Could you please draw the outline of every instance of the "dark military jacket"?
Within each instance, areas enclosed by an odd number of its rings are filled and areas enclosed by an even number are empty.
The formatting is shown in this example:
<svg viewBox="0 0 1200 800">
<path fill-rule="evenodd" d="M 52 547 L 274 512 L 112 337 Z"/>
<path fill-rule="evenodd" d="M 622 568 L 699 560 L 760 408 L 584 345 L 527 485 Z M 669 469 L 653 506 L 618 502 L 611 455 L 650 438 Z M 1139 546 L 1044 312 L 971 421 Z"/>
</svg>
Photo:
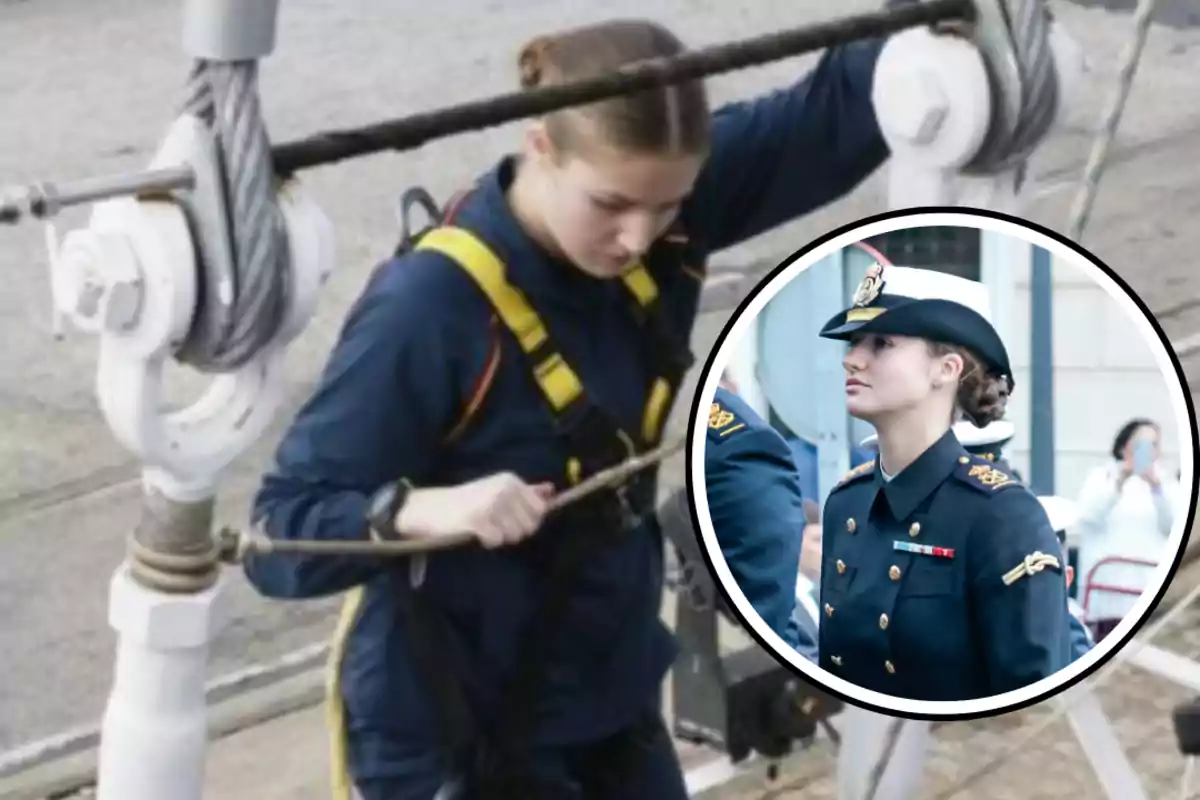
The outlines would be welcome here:
<svg viewBox="0 0 1200 800">
<path fill-rule="evenodd" d="M 825 505 L 819 646 L 821 668 L 865 689 L 914 700 L 953 701 L 980 698 L 1018 689 L 1055 673 L 1070 661 L 1067 599 L 1060 546 L 1038 499 L 1021 483 L 986 459 L 969 454 L 949 432 L 892 480 L 885 481 L 876 459 L 850 472 L 832 492 Z"/>
</svg>

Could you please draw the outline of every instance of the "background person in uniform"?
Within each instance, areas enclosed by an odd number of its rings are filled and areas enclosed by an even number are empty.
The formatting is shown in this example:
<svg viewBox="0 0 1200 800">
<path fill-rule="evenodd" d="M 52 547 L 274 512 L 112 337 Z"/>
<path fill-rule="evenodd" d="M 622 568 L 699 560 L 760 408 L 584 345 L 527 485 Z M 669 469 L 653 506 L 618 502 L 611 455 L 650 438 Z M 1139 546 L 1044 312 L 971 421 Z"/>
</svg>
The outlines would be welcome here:
<svg viewBox="0 0 1200 800">
<path fill-rule="evenodd" d="M 287 431 L 255 501 L 255 520 L 268 537 L 359 541 L 369 536 L 430 538 L 472 531 L 486 547 L 440 552 L 427 558 L 418 590 L 408 564 L 383 559 L 271 556 L 249 559 L 245 574 L 263 595 L 282 598 L 315 597 L 350 591 L 332 660 L 335 789 L 344 798 L 353 788 L 366 800 L 425 800 L 462 777 L 462 798 L 562 796 L 586 790 L 587 798 L 684 798 L 684 780 L 660 714 L 662 681 L 678 651 L 660 619 L 664 547 L 653 513 L 655 470 L 631 486 L 620 510 L 615 496 L 544 519 L 548 494 L 656 440 L 672 403 L 669 377 L 682 377 L 707 254 L 747 240 L 843 196 L 879 167 L 887 155 L 871 102 L 872 77 L 881 41 L 862 41 L 826 53 L 812 72 L 785 89 L 710 112 L 701 82 L 647 91 L 555 113 L 528 125 L 519 154 L 502 158 L 449 213 L 441 228 L 379 267 L 347 318 L 319 386 Z M 522 86 L 566 83 L 683 50 L 676 37 L 656 24 L 635 21 L 600 24 L 538 39 L 520 52 Z M 580 541 L 608 543 L 585 560 L 566 603 L 544 603 L 552 564 Z M 516 335 L 486 289 L 514 285 L 546 336 Z M 466 748 L 447 748 L 449 688 L 457 687 L 481 729 Z M 575 375 L 580 395 L 559 411 L 536 363 Z M 431 660 L 414 620 L 424 620 L 439 640 Z"/>
<path fill-rule="evenodd" d="M 825 501 L 821 589 L 820 666 L 849 682 L 885 694 L 918 700 L 949 701 L 980 698 L 1018 689 L 1055 673 L 1069 662 L 1068 613 L 1060 547 L 1041 505 L 1027 488 L 984 458 L 969 455 L 952 433 L 952 423 L 963 416 L 980 427 L 1001 418 L 1013 386 L 1007 352 L 991 323 L 987 290 L 981 284 L 936 271 L 874 266 L 860 285 L 852 307 L 834 316 L 822 329 L 821 337 L 848 341 L 844 362 L 848 413 L 873 424 L 879 436 L 879 457 L 850 472 Z"/>
<path fill-rule="evenodd" d="M 705 488 L 710 517 L 723 558 L 742 593 L 765 623 L 792 647 L 798 642 L 791 621 L 795 603 L 797 574 L 806 519 L 798 475 L 791 450 L 781 434 L 765 421 L 737 394 L 727 374 L 723 375 L 711 405 L 705 449 Z"/>
<path fill-rule="evenodd" d="M 981 457 L 993 463 L 997 469 L 1020 480 L 1023 480 L 1019 472 L 1008 463 L 1003 454 L 1003 448 L 1015 436 L 1015 426 L 1010 421 L 1003 419 L 993 421 L 981 428 L 964 419 L 953 424 L 952 429 L 959 442 L 969 454 Z M 860 447 L 878 451 L 878 434 L 871 434 L 860 443 Z"/>
<path fill-rule="evenodd" d="M 1079 563 L 1086 613 L 1097 640 L 1103 639 L 1127 615 L 1139 598 L 1139 594 L 1126 594 L 1096 590 L 1088 592 L 1089 583 L 1127 588 L 1139 593 L 1145 589 L 1154 571 L 1152 566 L 1114 562 L 1100 564 L 1106 558 L 1123 558 L 1145 560 L 1156 566 L 1164 555 L 1181 497 L 1179 483 L 1160 463 L 1161 428 L 1152 420 L 1139 418 L 1130 421 L 1121 427 L 1113 441 L 1110 462 L 1091 470 L 1079 494 Z"/>
</svg>

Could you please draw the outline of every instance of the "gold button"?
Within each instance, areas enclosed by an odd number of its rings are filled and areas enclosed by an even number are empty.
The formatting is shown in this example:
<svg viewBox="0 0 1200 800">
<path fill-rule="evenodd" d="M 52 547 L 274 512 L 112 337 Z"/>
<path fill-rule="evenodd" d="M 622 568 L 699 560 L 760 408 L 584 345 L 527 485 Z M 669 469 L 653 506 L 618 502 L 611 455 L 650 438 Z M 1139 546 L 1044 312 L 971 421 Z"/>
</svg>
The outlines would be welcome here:
<svg viewBox="0 0 1200 800">
<path fill-rule="evenodd" d="M 846 570 L 846 565 L 843 560 L 838 559 L 836 563 L 836 568 L 839 574 L 844 574 Z"/>
<path fill-rule="evenodd" d="M 920 524 L 915 522 L 911 526 L 909 530 L 909 534 L 911 537 L 915 537 L 919 535 L 920 529 Z"/>
<path fill-rule="evenodd" d="M 970 463 L 970 458 L 966 456 L 960 456 L 958 460 L 960 464 L 965 464 L 963 465 Z"/>
<path fill-rule="evenodd" d="M 885 661 L 885 668 L 889 674 L 895 674 L 895 668 L 892 662 L 888 661 Z"/>
<path fill-rule="evenodd" d="M 846 523 L 846 528 L 849 533 L 854 533 L 856 530 L 856 522 L 853 518 L 849 518 Z"/>
<path fill-rule="evenodd" d="M 833 615 L 834 609 L 831 605 L 827 603 L 824 607 L 825 612 L 828 617 L 830 617 Z"/>
<path fill-rule="evenodd" d="M 881 629 L 885 629 L 888 627 L 889 621 L 887 614 L 881 614 L 879 621 L 879 625 Z"/>
<path fill-rule="evenodd" d="M 831 660 L 834 665 L 841 666 L 842 664 L 842 657 L 835 655 L 831 657 Z"/>
<path fill-rule="evenodd" d="M 889 574 L 890 578 L 894 581 L 898 580 L 901 576 L 901 571 L 899 567 L 895 565 L 892 565 L 889 570 Z"/>
</svg>

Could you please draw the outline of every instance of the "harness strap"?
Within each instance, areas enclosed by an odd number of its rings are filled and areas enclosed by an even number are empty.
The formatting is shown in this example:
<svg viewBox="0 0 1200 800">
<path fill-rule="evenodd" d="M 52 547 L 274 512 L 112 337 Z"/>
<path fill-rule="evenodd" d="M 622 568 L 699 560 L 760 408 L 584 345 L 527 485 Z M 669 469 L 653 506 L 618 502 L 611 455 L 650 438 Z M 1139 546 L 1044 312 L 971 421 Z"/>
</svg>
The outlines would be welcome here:
<svg viewBox="0 0 1200 800">
<path fill-rule="evenodd" d="M 507 280 L 505 264 L 481 239 L 463 228 L 445 225 L 426 232 L 415 247 L 442 252 L 469 274 L 530 360 L 532 373 L 568 445 L 567 481 L 574 484 L 585 478 L 584 472 L 601 469 L 638 452 L 633 439 L 587 399 L 579 376 L 553 344 L 544 324 L 521 291 Z M 469 773 L 496 777 L 519 767 L 519 754 L 536 723 L 534 712 L 548 646 L 565 611 L 575 579 L 594 552 L 619 540 L 634 527 L 627 520 L 628 505 L 616 509 L 609 492 L 572 511 L 600 521 L 554 543 L 538 611 L 525 633 L 511 684 L 502 695 L 512 713 L 504 715 L 503 731 L 478 731 L 484 741 L 476 740 L 475 760 L 467 765 Z M 664 415 L 687 367 L 653 379 L 644 409 L 640 439 L 646 447 L 652 446 L 660 436 Z M 653 310 L 659 295 L 657 283 L 640 263 L 625 273 L 623 280 L 643 321 L 662 324 Z M 642 501 L 638 506 L 653 502 L 653 487 L 643 483 Z M 654 334 L 652 350 L 665 340 Z"/>
<path fill-rule="evenodd" d="M 583 396 L 583 386 L 578 376 L 551 344 L 547 329 L 522 292 L 506 280 L 506 266 L 483 241 L 466 229 L 447 225 L 428 231 L 420 240 L 415 249 L 431 249 L 443 253 L 466 271 L 489 300 L 501 320 L 516 338 L 522 349 L 533 361 L 534 376 L 551 407 L 557 414 L 564 411 Z M 641 308 L 649 309 L 658 298 L 658 287 L 650 273 L 639 263 L 622 276 L 623 282 Z"/>
</svg>

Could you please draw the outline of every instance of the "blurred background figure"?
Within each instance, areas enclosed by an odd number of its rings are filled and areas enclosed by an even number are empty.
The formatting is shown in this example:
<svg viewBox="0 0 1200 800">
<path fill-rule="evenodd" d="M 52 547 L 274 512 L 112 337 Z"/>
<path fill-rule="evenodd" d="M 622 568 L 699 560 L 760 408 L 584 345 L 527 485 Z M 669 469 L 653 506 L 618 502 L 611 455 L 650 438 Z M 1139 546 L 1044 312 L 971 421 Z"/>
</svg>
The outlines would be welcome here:
<svg viewBox="0 0 1200 800">
<path fill-rule="evenodd" d="M 1045 510 L 1065 555 L 1068 550 L 1067 532 L 1076 526 L 1079 516 L 1079 505 L 1068 498 L 1057 496 L 1040 496 L 1039 501 Z M 1088 652 L 1095 644 L 1095 639 L 1086 623 L 1086 616 L 1082 606 L 1073 598 L 1068 597 L 1068 609 L 1071 615 L 1070 627 L 1071 637 L 1072 660 L 1076 660 Z M 1073 587 L 1076 576 L 1075 568 L 1068 565 L 1064 570 L 1068 591 Z"/>
<path fill-rule="evenodd" d="M 997 469 L 1014 476 L 1019 480 L 1024 480 L 1019 471 L 1013 468 L 1005 459 L 1003 449 L 1011 440 L 1015 433 L 1015 427 L 1012 422 L 1006 419 L 996 420 L 981 428 L 966 420 L 957 421 L 952 427 L 956 437 L 967 452 L 987 459 L 997 465 Z M 878 450 L 878 435 L 873 433 L 861 442 L 859 446 L 860 451 L 872 454 Z"/>
<path fill-rule="evenodd" d="M 793 618 L 798 567 L 802 553 L 801 540 L 808 516 L 791 450 L 782 435 L 759 416 L 737 393 L 735 380 L 724 374 L 711 404 L 705 451 L 705 485 L 709 514 L 724 560 L 742 593 L 765 623 L 793 648 L 799 644 Z"/>
<path fill-rule="evenodd" d="M 1161 428 L 1155 421 L 1137 417 L 1123 425 L 1113 440 L 1110 459 L 1090 471 L 1079 494 L 1079 569 L 1082 581 L 1082 604 L 1097 641 L 1105 637 L 1134 606 L 1162 558 L 1171 556 L 1166 547 L 1180 504 L 1180 489 L 1175 472 L 1161 465 Z"/>
</svg>

